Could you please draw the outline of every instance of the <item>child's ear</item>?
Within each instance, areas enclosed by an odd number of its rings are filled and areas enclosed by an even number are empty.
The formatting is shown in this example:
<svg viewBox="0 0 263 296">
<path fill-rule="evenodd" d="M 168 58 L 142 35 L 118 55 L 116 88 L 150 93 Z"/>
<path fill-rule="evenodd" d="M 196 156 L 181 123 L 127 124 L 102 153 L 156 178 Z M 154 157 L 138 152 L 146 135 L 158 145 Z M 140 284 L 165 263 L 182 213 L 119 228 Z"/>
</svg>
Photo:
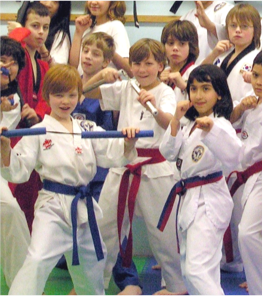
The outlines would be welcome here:
<svg viewBox="0 0 263 296">
<path fill-rule="evenodd" d="M 163 63 L 159 63 L 158 70 L 159 74 L 160 73 L 164 70 L 164 66 Z"/>
<path fill-rule="evenodd" d="M 107 67 L 109 65 L 110 61 L 109 59 L 104 59 L 103 63 L 102 64 L 103 69 Z"/>
<path fill-rule="evenodd" d="M 223 98 L 220 96 L 219 95 L 217 99 L 220 100 Z"/>
</svg>

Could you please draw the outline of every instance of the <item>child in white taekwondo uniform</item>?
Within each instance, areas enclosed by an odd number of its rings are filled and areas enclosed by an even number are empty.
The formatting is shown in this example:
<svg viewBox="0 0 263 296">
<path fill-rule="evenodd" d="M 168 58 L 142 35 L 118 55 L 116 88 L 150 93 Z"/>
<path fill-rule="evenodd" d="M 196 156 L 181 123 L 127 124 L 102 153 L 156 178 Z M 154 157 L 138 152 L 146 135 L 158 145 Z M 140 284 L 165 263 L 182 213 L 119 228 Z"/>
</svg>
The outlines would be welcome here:
<svg viewBox="0 0 263 296">
<path fill-rule="evenodd" d="M 99 204 L 103 210 L 104 216 L 99 225 L 108 253 L 105 274 L 105 285 L 108 285 L 113 267 L 116 261 L 118 252 L 118 239 L 123 233 L 128 235 L 128 242 L 124 253 L 125 257 L 124 264 L 129 266 L 131 257 L 132 246 L 131 241 L 131 229 L 133 212 L 143 217 L 146 225 L 149 242 L 155 258 L 162 268 L 162 275 L 165 281 L 167 290 L 174 293 L 185 293 L 186 291 L 181 275 L 179 255 L 175 251 L 177 243 L 174 222 L 170 222 L 168 227 L 164 233 L 158 232 L 156 225 L 165 201 L 164 198 L 175 181 L 173 166 L 162 157 L 160 157 L 159 146 L 163 135 L 171 119 L 176 106 L 176 102 L 173 90 L 168 86 L 158 80 L 159 73 L 163 71 L 166 59 L 164 46 L 156 40 L 146 38 L 138 41 L 131 47 L 129 56 L 131 69 L 139 85 L 138 95 L 134 89 L 130 81 L 118 81 L 113 84 L 105 84 L 87 94 L 91 98 L 99 98 L 103 110 L 120 110 L 120 115 L 118 125 L 118 130 L 127 124 L 138 126 L 142 129 L 154 129 L 154 137 L 150 139 L 139 139 L 136 145 L 139 157 L 128 167 L 119 169 L 110 169 L 104 184 L 100 197 Z M 115 82 L 119 77 L 118 71 L 107 68 L 91 78 L 86 86 L 90 85 L 102 79 L 108 82 Z M 158 111 L 158 115 L 153 117 L 146 104 L 149 100 Z M 126 194 L 121 195 L 128 187 L 131 189 L 129 193 L 128 202 L 126 202 Z M 175 217 L 175 210 L 172 215 Z"/>
<path fill-rule="evenodd" d="M 18 203 L 12 194 L 7 181 L 0 175 L 1 192 L 0 196 L 1 214 L 1 263 L 7 286 L 10 287 L 13 280 L 18 271 L 21 267 L 25 259 L 30 240 L 30 235 L 25 216 Z M 18 85 L 16 79 L 19 72 L 25 65 L 25 53 L 20 43 L 6 36 L 0 36 L 1 50 L 1 57 L 0 66 L 3 71 L 0 71 L 1 75 L 1 85 L 0 90 L 1 94 L 0 115 L 0 127 L 4 126 L 10 129 L 15 129 L 21 118 L 21 110 L 20 97 L 18 93 Z M 13 105 L 10 103 L 13 99 Z M 7 69 L 7 73 L 3 72 Z"/>
<path fill-rule="evenodd" d="M 253 60 L 260 50 L 261 24 L 261 18 L 258 11 L 251 5 L 240 3 L 231 9 L 228 14 L 226 20 L 226 24 L 229 40 L 223 40 L 219 42 L 203 62 L 204 63 L 213 63 L 222 68 L 227 76 L 227 80 L 231 94 L 234 106 L 239 103 L 241 99 L 245 97 L 249 91 L 253 91 L 251 84 L 244 81 L 244 76 L 249 72 L 251 72 Z"/>
<path fill-rule="evenodd" d="M 238 237 L 239 241 L 239 246 L 244 266 L 248 287 L 249 295 L 262 295 L 262 51 L 254 58 L 251 81 L 254 91 L 254 95 L 246 97 L 236 107 L 231 115 L 230 120 L 235 128 L 241 128 L 241 139 L 245 146 L 244 156 L 241 163 L 241 167 L 237 173 L 237 178 L 230 191 L 233 195 L 240 185 L 245 184 L 242 197 L 240 196 L 243 211 L 239 227 Z"/>
<path fill-rule="evenodd" d="M 180 250 L 182 274 L 189 294 L 216 295 L 224 294 L 220 284 L 220 262 L 222 254 L 221 250 L 224 232 L 230 222 L 233 204 L 222 170 L 230 170 L 238 164 L 242 156 L 243 147 L 228 119 L 233 108 L 231 97 L 223 71 L 214 65 L 202 65 L 193 70 L 190 75 L 187 86 L 190 101 L 183 101 L 179 102 L 174 116 L 164 136 L 160 149 L 165 158 L 171 161 L 175 161 L 181 175 L 181 181 L 174 186 L 168 199 L 157 228 L 163 229 L 170 213 L 166 209 L 171 209 L 176 193 L 180 195 L 180 207 L 178 217 L 178 229 L 183 237 L 180 243 Z M 180 129 L 180 118 L 185 115 L 190 119 L 189 124 Z"/>
<path fill-rule="evenodd" d="M 192 70 L 196 67 L 195 62 L 199 55 L 198 38 L 197 31 L 194 25 L 190 21 L 184 20 L 176 20 L 168 23 L 163 29 L 161 37 L 161 42 L 164 44 L 169 66 L 161 73 L 160 77 L 161 81 L 162 81 L 169 85 L 174 89 L 176 100 L 178 102 L 182 100 L 186 100 L 188 95 L 187 96 L 186 87 L 188 78 Z"/>
<path fill-rule="evenodd" d="M 229 11 L 234 5 L 227 2 L 221 1 L 195 1 L 196 8 L 191 10 L 179 19 L 191 21 L 197 29 L 198 34 L 199 44 L 200 53 L 195 64 L 199 65 L 208 55 L 215 47 L 219 40 L 223 40 L 227 38 L 227 35 L 225 27 L 225 23 L 226 17 Z"/>
<path fill-rule="evenodd" d="M 227 80 L 234 105 L 235 106 L 239 103 L 241 99 L 245 97 L 248 93 L 253 91 L 252 84 L 246 82 L 245 77 L 251 72 L 253 60 L 260 50 L 261 24 L 261 19 L 259 13 L 252 5 L 241 3 L 232 8 L 229 12 L 226 19 L 226 23 L 229 40 L 224 40 L 220 41 L 212 52 L 204 61 L 204 63 L 214 63 L 218 66 L 223 69 L 227 76 Z M 243 265 L 238 245 L 238 225 L 240 222 L 242 211 L 241 201 L 238 192 L 233 196 L 234 208 L 230 226 L 232 231 L 227 231 L 224 241 L 224 256 L 221 263 L 221 268 L 226 271 L 241 272 L 243 269 Z M 234 178 L 231 178 L 228 184 L 229 184 L 230 188 Z M 238 191 L 242 191 L 242 187 Z"/>
<path fill-rule="evenodd" d="M 133 128 L 124 128 L 123 133 L 129 135 L 125 140 L 121 139 L 81 139 L 81 131 L 86 130 L 90 131 L 103 130 L 91 122 L 74 120 L 70 115 L 74 109 L 82 93 L 82 84 L 80 76 L 74 67 L 67 65 L 55 65 L 46 74 L 43 86 L 43 94 L 52 109 L 50 116 L 46 115 L 43 121 L 33 127 L 44 127 L 48 130 L 63 133 L 63 135 L 56 134 L 47 134 L 23 138 L 12 150 L 10 146 L 10 141 L 5 137 L 1 135 L 1 172 L 4 178 L 13 182 L 23 182 L 29 178 L 30 174 L 34 168 L 38 171 L 43 182 L 43 188 L 40 192 L 35 207 L 35 213 L 31 241 L 25 262 L 12 283 L 9 294 L 41 295 L 44 290 L 45 284 L 51 271 L 64 253 L 67 260 L 68 266 L 77 294 L 104 294 L 103 276 L 106 254 L 106 248 L 100 237 L 95 215 L 101 217 L 101 211 L 97 203 L 89 194 L 87 185 L 96 173 L 96 165 L 107 166 L 124 166 L 132 159 L 137 156 L 134 137 L 138 130 Z M 70 264 L 73 257 L 73 265 Z"/>
</svg>

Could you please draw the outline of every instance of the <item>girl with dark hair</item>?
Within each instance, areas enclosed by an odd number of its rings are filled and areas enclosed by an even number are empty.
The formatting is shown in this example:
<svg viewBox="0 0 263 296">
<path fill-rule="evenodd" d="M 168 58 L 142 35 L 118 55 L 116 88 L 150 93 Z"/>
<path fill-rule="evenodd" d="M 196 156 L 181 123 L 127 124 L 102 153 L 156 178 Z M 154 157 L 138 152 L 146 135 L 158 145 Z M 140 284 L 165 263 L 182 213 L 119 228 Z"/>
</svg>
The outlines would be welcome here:
<svg viewBox="0 0 263 296">
<path fill-rule="evenodd" d="M 178 101 L 176 111 L 164 135 L 160 148 L 162 154 L 168 161 L 176 161 L 176 165 L 180 173 L 181 180 L 174 185 L 165 205 L 158 227 L 163 230 L 170 214 L 165 209 L 171 209 L 177 193 L 179 195 L 178 216 L 176 220 L 179 232 L 181 236 L 180 245 L 181 267 L 184 281 L 189 295 L 219 295 L 224 293 L 220 284 L 220 260 L 222 256 L 222 245 L 224 233 L 229 224 L 233 207 L 233 203 L 224 177 L 223 170 L 230 170 L 238 164 L 242 157 L 242 145 L 228 119 L 232 108 L 232 101 L 224 73 L 217 67 L 213 65 L 204 65 L 198 67 L 191 72 L 187 86 L 189 101 Z M 185 114 L 191 121 L 181 129 L 180 120 Z"/>
<path fill-rule="evenodd" d="M 43 5 L 47 7 L 50 13 L 51 19 L 50 27 L 48 37 L 45 43 L 45 47 L 40 48 L 40 54 L 42 59 L 45 59 L 45 56 L 49 54 L 52 59 L 52 63 L 56 63 L 67 64 L 68 62 L 71 43 L 69 26 L 70 24 L 71 1 L 40 1 Z"/>
</svg>

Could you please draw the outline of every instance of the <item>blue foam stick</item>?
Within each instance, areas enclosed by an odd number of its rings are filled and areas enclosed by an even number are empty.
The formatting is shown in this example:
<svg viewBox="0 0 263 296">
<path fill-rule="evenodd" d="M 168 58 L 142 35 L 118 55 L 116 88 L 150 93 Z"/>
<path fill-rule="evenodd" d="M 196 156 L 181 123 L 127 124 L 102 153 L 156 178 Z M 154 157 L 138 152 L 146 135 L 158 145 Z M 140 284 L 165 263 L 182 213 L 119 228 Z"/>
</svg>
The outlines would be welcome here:
<svg viewBox="0 0 263 296">
<path fill-rule="evenodd" d="M 122 138 L 127 137 L 121 133 L 123 132 L 117 131 L 92 131 L 90 132 L 82 132 L 81 137 L 84 138 Z M 143 130 L 138 132 L 135 137 L 137 138 L 144 137 L 153 137 L 154 135 L 153 130 Z"/>
<path fill-rule="evenodd" d="M 1 135 L 2 135 L 8 138 L 14 137 L 29 136 L 37 135 L 46 134 L 46 128 L 44 127 L 42 128 L 26 128 L 22 129 L 8 130 L 3 130 Z"/>
<path fill-rule="evenodd" d="M 9 70 L 7 68 L 1 67 L 2 74 L 8 76 L 9 74 Z"/>
</svg>

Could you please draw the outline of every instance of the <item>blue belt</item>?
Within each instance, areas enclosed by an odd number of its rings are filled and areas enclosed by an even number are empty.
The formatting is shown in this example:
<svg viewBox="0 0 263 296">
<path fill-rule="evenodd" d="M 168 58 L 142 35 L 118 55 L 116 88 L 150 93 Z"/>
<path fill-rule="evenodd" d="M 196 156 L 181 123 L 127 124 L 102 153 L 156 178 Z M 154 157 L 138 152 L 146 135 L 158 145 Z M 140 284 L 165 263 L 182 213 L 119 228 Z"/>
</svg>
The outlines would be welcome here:
<svg viewBox="0 0 263 296">
<path fill-rule="evenodd" d="M 50 181 L 45 179 L 43 182 L 43 188 L 46 190 L 57 193 L 69 195 L 76 195 L 71 204 L 71 217 L 73 232 L 73 246 L 72 265 L 79 265 L 79 261 L 77 241 L 77 204 L 79 199 L 84 199 L 86 196 L 87 205 L 88 219 L 92 237 L 97 257 L 98 261 L 104 259 L 104 256 L 98 228 L 95 215 L 92 196 L 91 197 L 89 186 L 80 186 L 78 187 L 66 185 Z"/>
<path fill-rule="evenodd" d="M 175 184 L 172 188 L 165 204 L 158 223 L 157 228 L 162 231 L 163 231 L 166 225 L 172 210 L 177 193 L 179 195 L 184 195 L 187 189 L 188 189 L 216 182 L 223 178 L 223 174 L 221 170 L 217 172 L 213 173 L 203 177 L 196 176 L 185 179 L 182 179 Z"/>
</svg>

